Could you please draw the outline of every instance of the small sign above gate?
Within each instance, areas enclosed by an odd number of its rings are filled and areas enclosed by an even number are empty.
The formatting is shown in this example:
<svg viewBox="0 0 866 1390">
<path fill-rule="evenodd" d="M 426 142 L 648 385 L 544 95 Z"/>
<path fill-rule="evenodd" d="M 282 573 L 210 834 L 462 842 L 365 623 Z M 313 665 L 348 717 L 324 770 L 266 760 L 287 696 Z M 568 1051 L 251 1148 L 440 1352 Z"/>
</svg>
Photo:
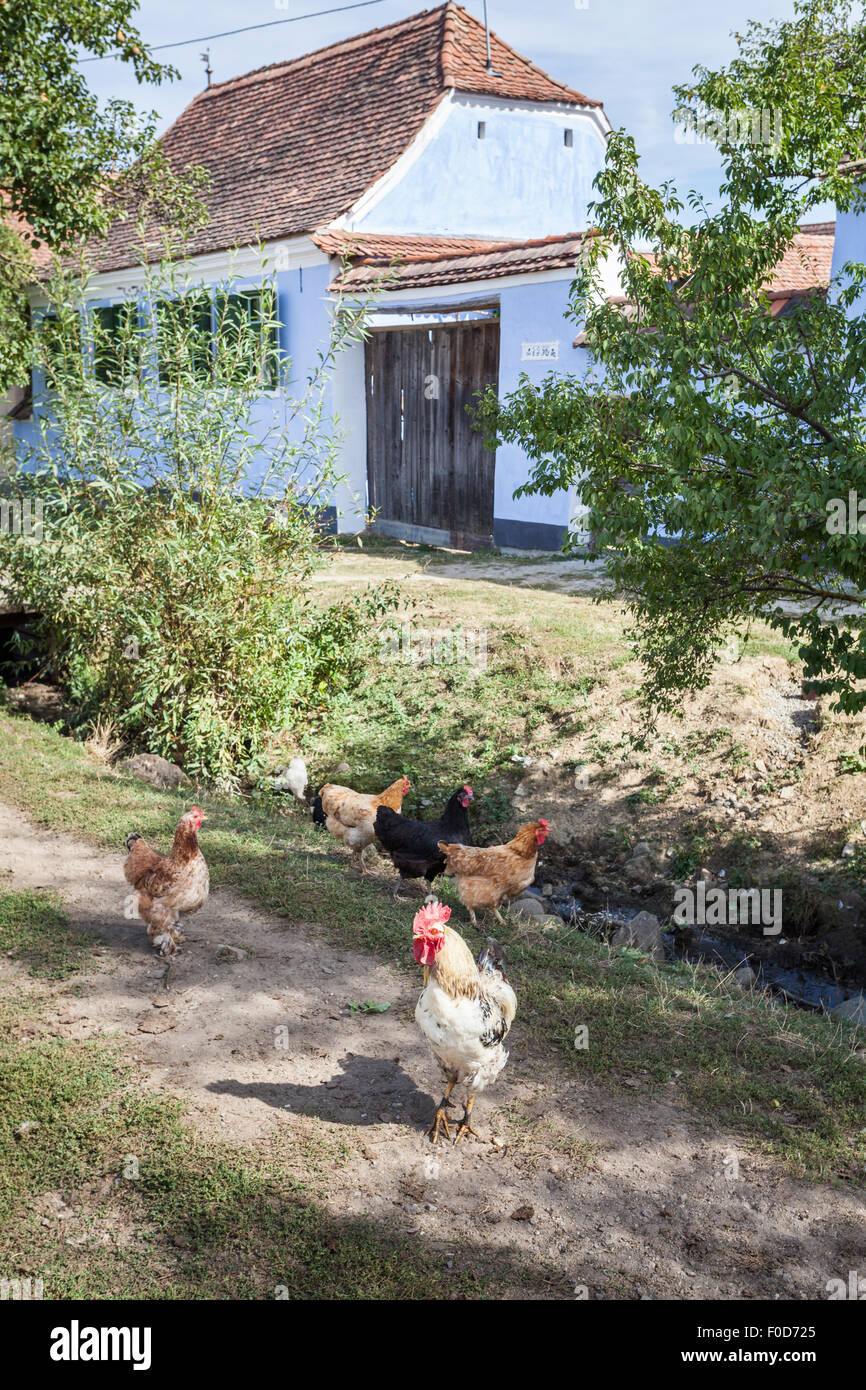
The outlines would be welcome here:
<svg viewBox="0 0 866 1390">
<path fill-rule="evenodd" d="M 521 360 L 525 361 L 534 360 L 559 360 L 559 340 L 551 342 L 537 342 L 521 343 Z"/>
</svg>

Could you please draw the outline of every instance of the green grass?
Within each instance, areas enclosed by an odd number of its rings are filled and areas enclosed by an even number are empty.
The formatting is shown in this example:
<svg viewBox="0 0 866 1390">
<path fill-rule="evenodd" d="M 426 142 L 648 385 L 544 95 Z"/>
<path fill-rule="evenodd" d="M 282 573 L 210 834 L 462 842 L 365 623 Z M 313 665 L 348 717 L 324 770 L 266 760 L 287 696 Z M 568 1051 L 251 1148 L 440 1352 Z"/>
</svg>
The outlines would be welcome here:
<svg viewBox="0 0 866 1390">
<path fill-rule="evenodd" d="M 326 709 L 304 730 L 303 743 L 311 774 L 326 773 L 338 760 L 348 760 L 359 789 L 373 789 L 405 771 L 431 804 L 465 780 L 514 786 L 521 773 L 514 756 L 545 757 L 553 744 L 581 731 L 592 703 L 605 701 L 604 685 L 619 663 L 633 662 L 631 651 L 623 645 L 623 614 L 612 606 L 604 610 L 561 594 L 517 591 L 502 583 L 457 579 L 448 581 L 447 592 L 427 579 L 419 555 L 396 558 L 363 552 L 348 556 L 321 584 L 329 600 L 364 581 L 413 580 L 402 585 L 409 607 L 406 620 L 417 630 L 483 633 L 486 639 L 486 664 L 480 668 L 464 662 L 413 664 L 400 660 L 374 661 L 361 690 L 329 701 Z M 413 791 L 407 810 L 419 807 Z M 401 627 L 401 617 L 385 625 Z"/>
<path fill-rule="evenodd" d="M 866 1134 L 861 1126 L 866 1100 L 866 1069 L 853 1030 L 825 1018 L 786 1007 L 772 1008 L 758 996 L 745 995 L 715 974 L 683 962 L 655 967 L 635 950 L 610 951 L 578 930 L 567 928 L 528 942 L 515 932 L 502 935 L 514 978 L 521 979 L 521 1004 L 541 1045 L 555 1041 L 568 1064 L 615 1087 L 638 1080 L 642 1089 L 685 1102 L 697 1117 L 742 1136 L 751 1146 L 778 1157 L 789 1170 L 806 1177 L 844 1178 L 862 1185 L 866 1174 Z M 589 1047 L 576 1053 L 573 1028 L 580 1023 L 588 1028 Z"/>
<path fill-rule="evenodd" d="M 80 933 L 69 928 L 58 898 L 54 895 L 24 891 L 0 894 L 0 951 L 17 960 L 26 963 L 32 976 L 63 980 L 74 974 L 90 954 L 90 942 Z"/>
<path fill-rule="evenodd" d="M 180 1103 L 147 1093 L 119 1044 L 20 1036 L 21 1022 L 38 1023 L 50 1002 L 37 983 L 27 998 L 9 982 L 0 992 L 0 1264 L 5 1277 L 42 1278 L 44 1298 L 61 1299 L 434 1299 L 498 1297 L 507 1287 L 556 1292 L 559 1276 L 552 1266 L 488 1252 L 471 1238 L 448 1252 L 371 1220 L 342 1218 L 329 1211 L 318 1197 L 315 1173 L 340 1167 L 339 1142 L 314 1132 L 296 1138 L 288 1127 L 280 1128 L 277 1162 L 250 1148 L 228 1149 L 202 1142 L 185 1126 Z M 54 931 L 64 951 L 70 930 L 55 908 L 49 918 L 38 894 L 0 894 L 0 918 L 15 921 L 26 937 L 41 940 Z M 92 945 L 85 939 L 76 965 L 83 968 Z M 65 1204 L 64 1219 L 55 1219 L 56 1208 Z"/>
<path fill-rule="evenodd" d="M 838 1177 L 862 1184 L 866 1159 L 866 1071 L 854 1027 L 746 996 L 719 985 L 716 974 L 680 964 L 654 968 L 631 952 L 613 952 L 574 929 L 542 934 L 509 925 L 501 933 L 520 996 L 517 1041 L 528 1033 L 549 1060 L 567 1072 L 591 1077 L 614 1090 L 634 1084 L 647 1093 L 676 1097 L 701 1118 L 778 1157 L 789 1171 L 811 1177 Z M 284 921 L 287 932 L 299 921 L 313 924 L 336 945 L 366 949 L 417 978 L 411 954 L 412 906 L 389 901 L 390 878 L 360 878 L 347 870 L 347 856 L 297 808 L 200 796 L 210 816 L 203 839 L 214 886 L 232 885 Z M 133 826 L 164 845 L 189 797 L 158 791 L 95 766 L 78 744 L 26 719 L 1 716 L 5 755 L 0 772 L 0 796 L 26 808 L 36 819 L 122 853 L 125 833 Z M 483 938 L 472 930 L 447 880 L 441 896 L 454 905 L 454 923 L 477 951 Z M 590 1048 L 584 1053 L 573 1049 L 574 1027 L 581 1022 L 590 1028 Z M 677 853 L 690 862 L 702 853 L 699 836 Z"/>
</svg>

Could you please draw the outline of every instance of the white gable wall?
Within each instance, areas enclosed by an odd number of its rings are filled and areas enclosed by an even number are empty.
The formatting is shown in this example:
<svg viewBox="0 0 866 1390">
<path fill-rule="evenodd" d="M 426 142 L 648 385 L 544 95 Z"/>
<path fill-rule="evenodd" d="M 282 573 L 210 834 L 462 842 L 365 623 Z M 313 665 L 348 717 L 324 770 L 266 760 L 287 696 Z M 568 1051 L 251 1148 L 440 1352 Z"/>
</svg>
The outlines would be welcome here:
<svg viewBox="0 0 866 1390">
<path fill-rule="evenodd" d="M 359 231 L 399 234 L 457 235 L 509 239 L 529 239 L 584 230 L 588 224 L 588 204 L 593 196 L 592 181 L 603 165 L 607 119 L 595 108 L 576 108 L 565 105 L 515 102 L 453 94 L 445 98 L 403 157 L 336 225 Z M 572 131 L 573 146 L 565 145 L 565 129 Z M 484 122 L 484 139 L 478 137 L 478 122 Z"/>
</svg>

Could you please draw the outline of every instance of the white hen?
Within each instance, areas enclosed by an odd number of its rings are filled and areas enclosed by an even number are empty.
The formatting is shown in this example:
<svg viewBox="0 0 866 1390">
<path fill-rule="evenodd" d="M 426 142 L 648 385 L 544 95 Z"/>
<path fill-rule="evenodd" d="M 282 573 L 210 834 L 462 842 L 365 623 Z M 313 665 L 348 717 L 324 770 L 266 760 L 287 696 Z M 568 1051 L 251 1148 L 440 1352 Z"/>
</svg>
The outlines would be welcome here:
<svg viewBox="0 0 866 1390">
<path fill-rule="evenodd" d="M 273 779 L 272 785 L 275 791 L 290 791 L 296 799 L 303 801 L 308 782 L 307 768 L 304 759 L 299 756 L 295 756 L 287 767 L 280 770 Z"/>
</svg>

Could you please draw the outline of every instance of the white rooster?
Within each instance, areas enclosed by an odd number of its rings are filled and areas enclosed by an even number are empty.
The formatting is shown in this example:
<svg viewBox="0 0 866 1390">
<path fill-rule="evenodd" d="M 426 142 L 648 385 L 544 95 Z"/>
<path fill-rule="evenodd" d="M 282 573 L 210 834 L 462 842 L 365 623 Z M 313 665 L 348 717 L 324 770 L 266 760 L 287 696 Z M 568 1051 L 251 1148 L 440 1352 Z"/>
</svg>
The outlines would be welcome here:
<svg viewBox="0 0 866 1390">
<path fill-rule="evenodd" d="M 480 954 L 477 965 L 465 940 L 446 924 L 452 909 L 434 900 L 415 914 L 413 928 L 415 960 L 424 967 L 424 985 L 414 1015 L 442 1071 L 447 1088 L 428 1131 L 435 1145 L 441 1128 L 452 1138 L 446 1111 L 450 1106 L 449 1098 L 455 1086 L 466 1083 L 467 1093 L 463 1116 L 454 1139 L 455 1144 L 468 1133 L 480 1137 L 469 1122 L 476 1093 L 494 1083 L 509 1058 L 503 1044 L 516 1013 L 516 996 L 506 977 L 504 955 L 498 943 L 490 937 Z"/>
</svg>

